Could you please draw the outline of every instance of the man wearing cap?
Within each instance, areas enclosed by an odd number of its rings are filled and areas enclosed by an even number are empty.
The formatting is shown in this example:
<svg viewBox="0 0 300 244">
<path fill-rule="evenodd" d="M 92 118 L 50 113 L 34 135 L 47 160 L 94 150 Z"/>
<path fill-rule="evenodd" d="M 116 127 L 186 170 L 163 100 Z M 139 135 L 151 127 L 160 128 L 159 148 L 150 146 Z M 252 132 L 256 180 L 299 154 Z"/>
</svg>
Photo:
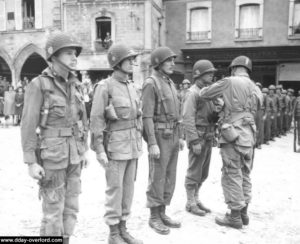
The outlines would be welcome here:
<svg viewBox="0 0 300 244">
<path fill-rule="evenodd" d="M 74 72 L 76 70 L 77 58 L 83 48 L 76 40 L 67 33 L 59 32 L 55 32 L 48 37 L 45 48 L 47 60 L 49 61 L 49 67 L 43 71 L 41 75 L 32 80 L 28 86 L 25 95 L 24 107 L 21 128 L 21 134 L 24 162 L 28 165 L 29 175 L 33 178 L 39 180 L 40 190 L 40 197 L 42 198 L 43 216 L 40 231 L 40 236 L 63 236 L 63 244 L 69 243 L 69 238 L 73 233 L 79 209 L 78 201 L 78 197 L 81 191 L 81 183 L 80 178 L 82 166 L 86 165 L 88 157 L 87 152 L 88 148 L 87 139 L 88 128 L 82 90 L 80 83 Z"/>
<path fill-rule="evenodd" d="M 294 127 L 295 127 L 294 130 L 296 130 L 294 136 L 296 136 L 298 138 L 297 143 L 299 147 L 300 145 L 300 89 L 298 92 L 298 97 L 296 99 L 293 112 L 294 120 L 294 124 L 295 122 Z M 295 139 L 296 141 L 296 138 Z"/>
<path fill-rule="evenodd" d="M 283 128 L 284 112 L 286 108 L 285 100 L 285 96 L 282 95 L 282 85 L 277 85 L 276 88 L 276 95 L 278 99 L 278 106 L 277 121 L 278 131 L 278 135 L 279 139 L 281 134 L 282 136 L 284 133 Z"/>
<path fill-rule="evenodd" d="M 269 143 L 271 132 L 271 117 L 270 119 L 271 113 L 271 107 L 273 106 L 272 103 L 273 102 L 271 98 L 268 95 L 269 91 L 268 88 L 264 88 L 262 89 L 263 97 L 263 113 L 264 131 L 264 138 L 262 142 L 267 145 L 269 145 Z"/>
<path fill-rule="evenodd" d="M 96 153 L 96 157 L 99 162 L 105 169 L 106 181 L 106 185 L 105 216 L 104 214 L 105 223 L 109 226 L 110 232 L 108 239 L 108 244 L 142 244 L 143 242 L 130 235 L 127 230 L 127 221 L 130 215 L 134 191 L 134 184 L 136 175 L 138 159 L 142 152 L 142 120 L 141 105 L 137 90 L 133 82 L 129 77 L 133 74 L 133 67 L 137 53 L 127 46 L 122 44 L 114 44 L 109 48 L 107 56 L 109 64 L 113 69 L 112 76 L 100 82 L 96 88 L 93 101 L 91 113 L 91 147 Z"/>
<path fill-rule="evenodd" d="M 182 149 L 184 144 L 182 130 L 180 123 L 180 104 L 177 92 L 173 82 L 169 76 L 173 73 L 174 61 L 176 55 L 169 47 L 157 47 L 151 54 L 151 64 L 153 68 L 152 75 L 144 81 L 142 93 L 143 108 L 144 138 L 148 144 L 149 160 L 149 173 L 147 193 L 147 207 L 150 208 L 150 215 L 149 224 L 158 234 L 168 234 L 170 231 L 169 227 L 174 228 L 179 228 L 181 223 L 172 219 L 166 215 L 166 206 L 170 205 L 173 195 L 175 187 L 178 155 L 179 149 Z"/>
<path fill-rule="evenodd" d="M 287 94 L 287 90 L 284 89 L 283 88 L 281 96 L 282 95 L 283 104 L 284 103 L 282 112 L 283 116 L 282 125 L 282 134 L 285 135 L 286 135 L 286 133 L 289 129 L 290 114 L 292 113 L 292 106 L 290 97 Z"/>
<path fill-rule="evenodd" d="M 271 141 L 275 141 L 275 137 L 277 136 L 278 126 L 277 128 L 277 123 L 278 105 L 278 98 L 275 94 L 275 87 L 274 85 L 270 85 L 269 88 L 269 96 L 272 100 L 271 118 Z"/>
<path fill-rule="evenodd" d="M 263 143 L 264 139 L 264 122 L 263 118 L 264 108 L 263 98 L 262 96 L 262 100 L 257 109 L 256 118 L 255 117 L 257 129 L 256 144 L 256 148 L 261 149 L 261 144 Z M 256 86 L 261 92 L 262 87 L 261 83 L 257 82 L 256 81 Z"/>
<path fill-rule="evenodd" d="M 249 225 L 249 218 L 247 211 L 251 198 L 251 181 L 250 174 L 253 163 L 253 151 L 255 143 L 256 128 L 255 123 L 256 110 L 260 99 L 255 85 L 249 77 L 249 74 L 252 70 L 252 62 L 247 56 L 239 56 L 234 59 L 229 67 L 231 72 L 231 76 L 218 81 L 211 85 L 200 90 L 200 98 L 206 100 L 212 100 L 222 95 L 224 102 L 224 106 L 221 115 L 220 122 L 220 138 L 219 142 L 223 164 L 222 171 L 222 186 L 226 204 L 231 212 L 222 218 L 218 217 L 215 220 L 218 225 L 227 226 L 239 229 L 244 225 Z"/>
<path fill-rule="evenodd" d="M 188 162 L 189 160 L 188 167 L 185 179 L 185 185 L 187 196 L 186 210 L 194 215 L 203 216 L 212 211 L 208 208 L 199 200 L 199 191 L 203 183 L 208 177 L 213 142 L 215 134 L 215 128 L 218 117 L 218 113 L 217 108 L 212 101 L 205 101 L 199 97 L 199 93 L 202 88 L 211 85 L 213 80 L 215 69 L 212 63 L 208 60 L 198 60 L 193 67 L 193 73 L 194 83 L 188 92 L 184 103 L 183 116 L 183 124 L 187 143 L 189 149 Z"/>
<path fill-rule="evenodd" d="M 182 82 L 182 89 L 181 89 L 179 94 L 180 106 L 180 114 L 182 114 L 183 106 L 185 99 L 187 93 L 190 86 L 190 81 L 188 79 L 184 79 Z"/>
</svg>

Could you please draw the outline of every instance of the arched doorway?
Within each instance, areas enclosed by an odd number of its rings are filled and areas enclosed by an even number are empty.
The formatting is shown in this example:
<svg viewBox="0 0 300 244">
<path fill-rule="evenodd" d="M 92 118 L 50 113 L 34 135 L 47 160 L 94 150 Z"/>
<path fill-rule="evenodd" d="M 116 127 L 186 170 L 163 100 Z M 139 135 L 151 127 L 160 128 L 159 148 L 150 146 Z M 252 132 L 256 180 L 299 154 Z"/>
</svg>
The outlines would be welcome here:
<svg viewBox="0 0 300 244">
<path fill-rule="evenodd" d="M 20 77 L 23 81 L 24 77 L 26 77 L 30 80 L 37 76 L 48 66 L 44 58 L 38 54 L 34 52 L 27 58 L 21 70 Z"/>
</svg>

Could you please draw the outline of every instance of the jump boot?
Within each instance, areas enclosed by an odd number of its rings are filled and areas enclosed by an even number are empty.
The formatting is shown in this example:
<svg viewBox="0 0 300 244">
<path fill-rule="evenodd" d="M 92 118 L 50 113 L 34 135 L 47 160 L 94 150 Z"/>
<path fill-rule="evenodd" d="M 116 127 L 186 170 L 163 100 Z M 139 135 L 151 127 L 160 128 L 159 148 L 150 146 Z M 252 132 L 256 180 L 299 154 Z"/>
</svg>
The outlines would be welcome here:
<svg viewBox="0 0 300 244">
<path fill-rule="evenodd" d="M 203 204 L 199 199 L 199 192 L 201 185 L 202 184 L 198 184 L 196 187 L 195 194 L 195 199 L 196 203 L 200 210 L 202 210 L 206 213 L 211 213 L 211 209 L 208 208 L 204 205 Z"/>
<path fill-rule="evenodd" d="M 113 225 L 111 225 L 109 226 L 110 230 L 110 233 L 108 239 L 108 244 L 126 244 L 126 243 L 120 235 L 119 225 L 117 224 Z"/>
<path fill-rule="evenodd" d="M 216 217 L 215 221 L 218 225 L 231 227 L 234 228 L 238 229 L 242 228 L 243 223 L 242 222 L 241 215 L 241 211 L 239 210 L 231 210 L 230 214 L 226 214 L 223 218 Z"/>
<path fill-rule="evenodd" d="M 167 216 L 165 212 L 166 212 L 166 207 L 165 205 L 161 205 L 160 208 L 160 215 L 161 219 L 164 224 L 165 225 L 171 228 L 179 228 L 181 227 L 181 223 L 179 221 L 173 220 L 168 216 Z"/>
<path fill-rule="evenodd" d="M 150 213 L 149 226 L 155 231 L 160 234 L 165 235 L 169 234 L 170 230 L 162 221 L 159 210 L 159 207 L 154 207 L 150 208 Z"/>
<path fill-rule="evenodd" d="M 241 217 L 243 225 L 248 225 L 249 223 L 249 217 L 247 213 L 248 205 L 247 203 L 245 207 L 241 209 Z"/>
<path fill-rule="evenodd" d="M 119 227 L 120 235 L 125 242 L 129 244 L 142 244 L 144 243 L 140 240 L 136 239 L 128 233 L 126 225 L 126 221 L 122 221 L 122 219 L 119 224 Z"/>
<path fill-rule="evenodd" d="M 186 211 L 191 213 L 192 214 L 200 216 L 205 216 L 206 213 L 198 207 L 196 202 L 195 199 L 195 189 L 194 185 L 187 185 L 186 188 L 187 198 L 187 202 L 185 207 Z"/>
</svg>

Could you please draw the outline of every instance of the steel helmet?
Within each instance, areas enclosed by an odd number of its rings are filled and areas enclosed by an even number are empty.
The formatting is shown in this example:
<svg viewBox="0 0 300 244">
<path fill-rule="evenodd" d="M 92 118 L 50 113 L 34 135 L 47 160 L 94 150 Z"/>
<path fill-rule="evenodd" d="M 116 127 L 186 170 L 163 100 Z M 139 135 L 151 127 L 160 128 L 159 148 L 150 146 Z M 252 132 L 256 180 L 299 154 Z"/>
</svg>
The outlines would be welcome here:
<svg viewBox="0 0 300 244">
<path fill-rule="evenodd" d="M 275 86 L 274 85 L 270 85 L 269 88 L 269 90 L 275 90 Z"/>
<path fill-rule="evenodd" d="M 114 44 L 109 48 L 107 56 L 109 64 L 113 68 L 119 64 L 126 59 L 131 57 L 135 57 L 139 54 L 132 49 L 125 45 L 121 44 Z"/>
<path fill-rule="evenodd" d="M 151 56 L 151 65 L 155 68 L 157 67 L 169 58 L 174 57 L 175 59 L 177 55 L 168 47 L 159 47 L 152 51 Z"/>
<path fill-rule="evenodd" d="M 262 93 L 268 93 L 269 92 L 268 88 L 262 88 Z"/>
<path fill-rule="evenodd" d="M 230 72 L 233 67 L 237 67 L 239 66 L 247 68 L 247 69 L 250 73 L 252 70 L 252 63 L 251 59 L 246 56 L 239 56 L 232 60 L 232 61 L 229 67 Z"/>
<path fill-rule="evenodd" d="M 69 34 L 62 32 L 53 32 L 48 38 L 46 42 L 45 50 L 46 52 L 46 59 L 49 61 L 54 54 L 61 49 L 67 47 L 74 47 L 76 50 L 77 51 L 76 56 L 77 56 L 81 53 L 82 49 L 82 45 L 78 43 L 76 39 Z"/>
<path fill-rule="evenodd" d="M 262 84 L 259 82 L 254 83 L 257 84 L 255 85 L 259 87 L 262 88 Z"/>
<path fill-rule="evenodd" d="M 278 89 L 282 89 L 282 85 L 276 85 L 276 91 Z"/>
<path fill-rule="evenodd" d="M 213 67 L 215 66 L 208 60 L 200 60 L 196 62 L 193 67 L 193 77 L 194 79 L 199 77 L 206 73 L 210 72 L 214 72 L 217 70 Z"/>
<path fill-rule="evenodd" d="M 190 84 L 190 81 L 188 79 L 184 79 L 182 82 L 182 84 Z"/>
<path fill-rule="evenodd" d="M 282 92 L 282 94 L 287 94 L 287 90 L 283 89 Z"/>
</svg>

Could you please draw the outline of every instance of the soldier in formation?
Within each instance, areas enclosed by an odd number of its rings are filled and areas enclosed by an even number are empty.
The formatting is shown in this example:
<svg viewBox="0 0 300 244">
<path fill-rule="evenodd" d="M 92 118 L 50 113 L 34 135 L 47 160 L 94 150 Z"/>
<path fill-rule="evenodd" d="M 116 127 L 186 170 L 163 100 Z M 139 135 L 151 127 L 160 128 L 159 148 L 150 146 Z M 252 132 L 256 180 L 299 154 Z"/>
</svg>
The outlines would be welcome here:
<svg viewBox="0 0 300 244">
<path fill-rule="evenodd" d="M 76 68 L 77 58 L 83 48 L 75 39 L 65 33 L 58 32 L 49 36 L 47 41 L 45 50 L 50 66 L 46 69 L 28 85 L 25 95 L 24 109 L 22 118 L 21 131 L 23 154 L 24 161 L 28 166 L 29 175 L 33 178 L 39 180 L 40 190 L 40 196 L 42 199 L 43 216 L 40 231 L 40 236 L 63 236 L 63 244 L 69 244 L 69 238 L 73 233 L 79 209 L 78 198 L 81 191 L 81 183 L 80 178 L 82 166 L 85 164 L 88 157 L 86 153 L 88 149 L 87 140 L 87 134 L 88 132 L 86 114 L 81 86 L 79 81 L 73 72 Z"/>
<path fill-rule="evenodd" d="M 142 152 L 142 116 L 140 99 L 133 82 L 128 76 L 132 75 L 134 61 L 137 54 L 130 48 L 122 44 L 115 44 L 110 47 L 107 54 L 109 63 L 114 70 L 112 76 L 105 80 L 100 81 L 95 92 L 91 113 L 91 147 L 96 153 L 96 157 L 99 162 L 105 169 L 106 185 L 105 216 L 104 214 L 105 223 L 109 226 L 110 232 L 108 239 L 108 244 L 142 244 L 143 242 L 133 237 L 127 230 L 127 223 L 130 214 L 134 191 L 134 184 L 136 175 L 138 159 Z"/>
</svg>

